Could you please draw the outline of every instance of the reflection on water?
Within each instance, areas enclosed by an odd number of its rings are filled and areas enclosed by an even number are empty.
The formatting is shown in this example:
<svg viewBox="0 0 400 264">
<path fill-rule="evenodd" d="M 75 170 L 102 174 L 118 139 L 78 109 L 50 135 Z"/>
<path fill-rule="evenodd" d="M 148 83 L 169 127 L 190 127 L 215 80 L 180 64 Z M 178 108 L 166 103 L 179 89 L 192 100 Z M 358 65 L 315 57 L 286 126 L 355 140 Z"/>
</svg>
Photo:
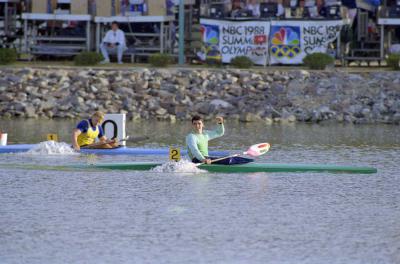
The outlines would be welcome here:
<svg viewBox="0 0 400 264">
<path fill-rule="evenodd" d="M 271 126 L 228 122 L 226 136 L 213 142 L 213 147 L 238 151 L 255 142 L 271 141 L 272 147 L 268 153 L 259 158 L 259 162 L 343 164 L 378 167 L 378 174 L 278 173 L 230 174 L 112 171 L 62 171 L 41 169 L 25 170 L 15 168 L 11 164 L 55 165 L 92 162 L 167 161 L 168 157 L 155 156 L 121 156 L 49 155 L 20 153 L 0 155 L 0 263 L 219 263 L 307 263 L 400 264 L 400 193 L 399 178 L 400 148 L 399 128 L 395 126 L 323 126 L 302 124 L 279 126 Z M 8 121 L 0 120 L 0 129 L 8 132 L 11 141 L 32 143 L 45 140 L 46 133 L 58 133 L 62 141 L 69 141 L 70 132 L 76 121 L 58 121 L 28 120 Z M 186 123 L 130 122 L 127 129 L 130 136 L 147 135 L 152 139 L 137 144 L 149 146 L 183 145 L 183 139 L 189 128 Z"/>
<path fill-rule="evenodd" d="M 330 145 L 334 146 L 341 145 L 364 147 L 362 146 L 396 147 L 400 147 L 400 126 L 384 125 L 357 125 L 341 124 L 337 125 L 331 124 L 321 125 L 297 123 L 298 124 L 275 125 L 268 125 L 261 123 L 244 123 L 229 121 L 226 124 L 226 132 L 225 136 L 211 143 L 212 145 L 230 149 L 241 148 L 250 144 L 267 141 L 272 143 L 272 145 L 291 145 L 296 144 L 309 146 L 310 145 Z M 8 138 L 9 144 L 16 143 L 37 143 L 46 140 L 46 135 L 50 133 L 58 133 L 60 141 L 71 143 L 71 132 L 78 122 L 77 120 L 44 120 L 24 119 L 10 120 L 0 119 L 0 130 L 8 133 Z M 139 122 L 127 121 L 127 134 L 133 137 L 145 135 L 151 137 L 147 141 L 135 143 L 138 145 L 142 145 L 151 147 L 173 145 L 184 145 L 184 140 L 185 136 L 191 128 L 189 122 L 179 122 L 175 123 L 151 121 L 143 121 Z M 213 122 L 206 122 L 206 127 L 213 127 Z"/>
</svg>

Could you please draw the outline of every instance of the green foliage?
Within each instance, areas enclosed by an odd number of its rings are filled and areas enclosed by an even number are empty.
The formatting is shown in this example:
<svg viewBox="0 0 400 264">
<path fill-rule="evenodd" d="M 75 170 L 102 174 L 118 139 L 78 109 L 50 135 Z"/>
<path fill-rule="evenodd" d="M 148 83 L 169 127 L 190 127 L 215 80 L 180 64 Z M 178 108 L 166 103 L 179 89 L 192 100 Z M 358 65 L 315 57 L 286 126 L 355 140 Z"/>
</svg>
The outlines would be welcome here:
<svg viewBox="0 0 400 264">
<path fill-rule="evenodd" d="M 246 69 L 247 69 L 253 66 L 253 62 L 248 57 L 244 56 L 240 56 L 233 58 L 231 61 L 231 65 L 237 68 Z"/>
<path fill-rule="evenodd" d="M 3 65 L 12 63 L 16 61 L 17 57 L 17 53 L 15 49 L 4 48 L 0 48 L 0 64 Z"/>
<path fill-rule="evenodd" d="M 321 70 L 325 69 L 327 65 L 334 63 L 334 58 L 329 55 L 325 53 L 320 53 L 316 52 L 318 53 L 313 53 L 308 55 L 303 59 L 303 63 L 309 67 L 310 69 Z"/>
<path fill-rule="evenodd" d="M 81 53 L 75 56 L 74 61 L 75 65 L 80 66 L 90 66 L 98 64 L 99 62 L 103 60 L 103 58 L 101 54 L 94 52 L 81 52 Z"/>
<path fill-rule="evenodd" d="M 390 54 L 387 59 L 386 61 L 388 66 L 394 69 L 395 70 L 400 70 L 400 64 L 399 66 L 400 60 L 400 54 Z"/>
<path fill-rule="evenodd" d="M 152 54 L 149 58 L 149 63 L 154 67 L 168 67 L 172 62 L 173 64 L 173 59 L 170 55 L 161 53 L 155 53 L 157 54 Z"/>
</svg>

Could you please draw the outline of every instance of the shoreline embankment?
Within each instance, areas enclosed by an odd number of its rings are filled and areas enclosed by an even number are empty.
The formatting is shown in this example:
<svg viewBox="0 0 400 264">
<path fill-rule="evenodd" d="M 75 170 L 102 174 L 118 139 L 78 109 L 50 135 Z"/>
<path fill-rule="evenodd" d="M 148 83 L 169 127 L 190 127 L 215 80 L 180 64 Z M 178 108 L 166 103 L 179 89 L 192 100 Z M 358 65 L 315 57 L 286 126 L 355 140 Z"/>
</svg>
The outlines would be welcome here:
<svg viewBox="0 0 400 264">
<path fill-rule="evenodd" d="M 245 122 L 308 122 L 315 123 L 324 122 L 364 124 L 379 123 L 400 124 L 400 72 L 390 71 L 350 72 L 340 69 L 333 69 L 329 71 L 311 71 L 296 69 L 291 70 L 267 69 L 248 70 L 226 69 L 203 69 L 177 68 L 155 69 L 141 68 L 125 69 L 94 69 L 82 68 L 70 69 L 50 67 L 48 68 L 0 68 L 0 113 L 3 118 L 75 118 L 86 117 L 96 110 L 112 113 L 126 113 L 130 120 L 152 119 L 173 121 L 178 120 L 189 120 L 194 113 L 202 114 L 206 119 L 219 115 Z"/>
</svg>

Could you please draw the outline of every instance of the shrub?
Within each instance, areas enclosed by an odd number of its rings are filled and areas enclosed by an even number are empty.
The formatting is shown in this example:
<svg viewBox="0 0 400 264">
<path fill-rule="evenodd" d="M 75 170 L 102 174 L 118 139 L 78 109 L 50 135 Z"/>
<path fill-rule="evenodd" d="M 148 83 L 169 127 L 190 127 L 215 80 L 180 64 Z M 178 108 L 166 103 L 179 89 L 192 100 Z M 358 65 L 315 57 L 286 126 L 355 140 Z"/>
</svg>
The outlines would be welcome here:
<svg viewBox="0 0 400 264">
<path fill-rule="evenodd" d="M 321 70 L 325 69 L 327 65 L 331 64 L 334 62 L 334 58 L 329 55 L 325 53 L 314 53 L 308 55 L 303 59 L 303 63 L 309 67 L 311 69 Z"/>
<path fill-rule="evenodd" d="M 237 68 L 245 69 L 250 68 L 253 64 L 253 63 L 250 58 L 249 58 L 245 56 L 240 56 L 233 58 L 231 61 L 231 65 Z"/>
<path fill-rule="evenodd" d="M 17 53 L 15 49 L 1 48 L 0 49 L 0 64 L 3 65 L 12 63 L 16 61 L 17 57 Z"/>
<path fill-rule="evenodd" d="M 171 56 L 167 54 L 159 53 L 155 53 L 157 54 L 152 54 L 149 58 L 149 63 L 154 67 L 166 67 L 173 62 L 173 60 Z"/>
<path fill-rule="evenodd" d="M 89 66 L 98 64 L 103 58 L 101 54 L 94 52 L 81 52 L 81 53 L 75 56 L 74 61 L 75 65 L 80 66 Z"/>
<path fill-rule="evenodd" d="M 387 59 L 386 61 L 388 66 L 396 70 L 400 70 L 400 64 L 399 66 L 400 60 L 400 54 L 390 54 Z"/>
</svg>

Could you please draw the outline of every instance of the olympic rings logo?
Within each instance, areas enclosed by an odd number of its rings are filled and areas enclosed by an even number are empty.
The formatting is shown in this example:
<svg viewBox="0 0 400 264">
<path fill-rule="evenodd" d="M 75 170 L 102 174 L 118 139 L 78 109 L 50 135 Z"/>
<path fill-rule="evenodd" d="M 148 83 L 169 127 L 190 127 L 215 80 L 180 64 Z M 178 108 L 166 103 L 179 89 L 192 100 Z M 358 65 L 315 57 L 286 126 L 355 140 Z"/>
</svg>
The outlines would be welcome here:
<svg viewBox="0 0 400 264">
<path fill-rule="evenodd" d="M 273 45 L 270 47 L 270 51 L 273 56 L 279 58 L 287 57 L 288 58 L 293 58 L 299 54 L 300 52 L 301 54 L 301 50 L 299 45 L 294 46 L 290 45 Z"/>
</svg>

